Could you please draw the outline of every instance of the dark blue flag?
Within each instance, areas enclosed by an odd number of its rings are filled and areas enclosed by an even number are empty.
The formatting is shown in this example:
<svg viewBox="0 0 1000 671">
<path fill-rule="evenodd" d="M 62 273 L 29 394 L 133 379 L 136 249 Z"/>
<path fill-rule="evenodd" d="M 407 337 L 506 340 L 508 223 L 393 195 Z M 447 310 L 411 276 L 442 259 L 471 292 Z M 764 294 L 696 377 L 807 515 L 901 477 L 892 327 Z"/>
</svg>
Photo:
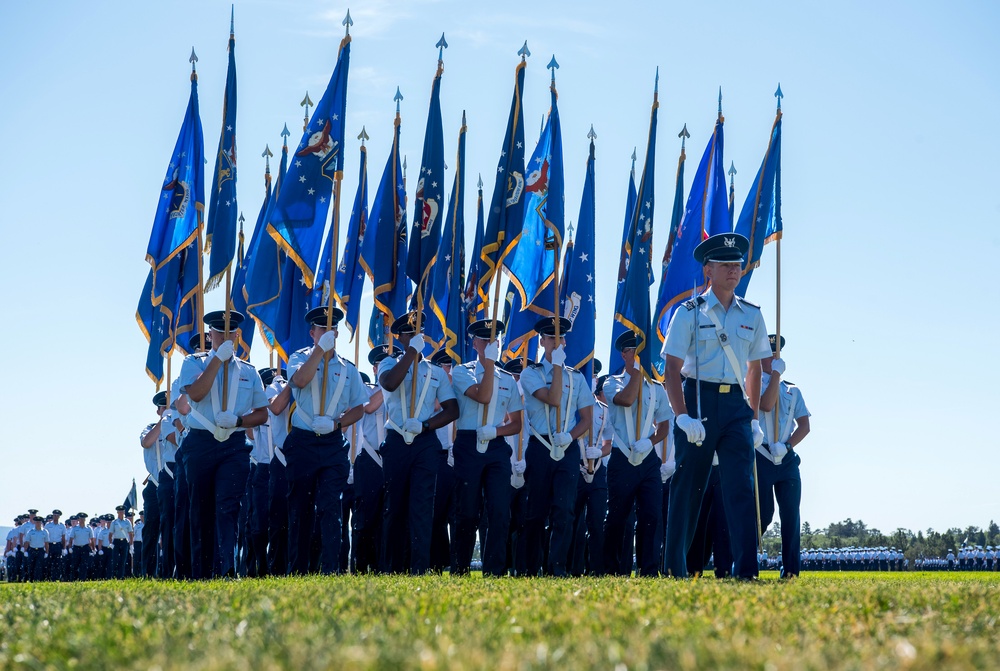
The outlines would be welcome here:
<svg viewBox="0 0 1000 671">
<path fill-rule="evenodd" d="M 198 268 L 199 258 L 197 241 L 193 241 L 162 268 L 157 277 L 162 286 L 159 303 L 153 304 L 153 270 L 149 273 L 137 307 L 136 318 L 140 328 L 149 343 L 145 368 L 148 375 L 158 386 L 162 383 L 164 375 L 164 360 L 177 345 L 186 354 L 188 335 L 192 331 L 197 317 L 196 313 L 198 289 Z"/>
<path fill-rule="evenodd" d="M 759 266 L 764 245 L 774 240 L 780 239 L 782 234 L 780 179 L 781 127 L 781 112 L 779 107 L 773 126 L 767 150 L 760 168 L 742 209 L 735 231 L 748 238 L 751 244 L 742 279 L 736 290 L 737 296 L 745 296 L 754 269 Z"/>
<path fill-rule="evenodd" d="M 336 181 L 343 170 L 344 130 L 350 49 L 350 36 L 346 36 L 341 43 L 336 66 L 325 93 L 318 104 L 295 152 L 286 182 L 280 191 L 268 219 L 268 231 L 291 260 L 300 268 L 306 287 L 311 288 L 314 283 L 323 235 Z"/>
<path fill-rule="evenodd" d="M 151 294 L 153 306 L 160 304 L 163 292 L 172 284 L 166 278 L 160 278 L 161 270 L 184 249 L 196 241 L 202 221 L 204 206 L 204 145 L 198 105 L 197 84 L 197 75 L 192 71 L 190 97 L 183 123 L 169 164 L 161 191 L 147 249 L 146 258 L 152 268 Z M 192 52 L 192 61 L 196 59 Z"/>
<path fill-rule="evenodd" d="M 682 219 L 678 227 L 667 267 L 661 284 L 657 330 L 665 335 L 671 317 L 680 304 L 691 296 L 695 286 L 703 289 L 705 282 L 702 267 L 693 257 L 693 251 L 707 236 L 730 231 L 723 151 L 724 140 L 723 129 L 724 120 L 720 113 L 713 132 L 695 175 Z"/>
<path fill-rule="evenodd" d="M 675 193 L 670 228 L 661 266 L 661 276 L 658 297 L 654 317 L 656 324 L 656 335 L 659 343 L 653 357 L 654 372 L 658 379 L 662 379 L 664 372 L 664 362 L 660 354 L 666 335 L 666 326 L 668 322 L 663 321 L 669 298 L 667 294 L 668 286 L 666 278 L 675 242 L 684 211 L 684 167 L 686 155 L 683 139 L 682 146 L 678 162 L 675 184 Z M 682 137 L 688 136 L 685 126 L 681 133 Z"/>
<path fill-rule="evenodd" d="M 244 294 L 247 305 L 247 315 L 254 320 L 269 351 L 275 351 L 274 327 L 276 320 L 277 302 L 281 292 L 281 269 L 282 253 L 278 245 L 266 230 L 267 214 L 274 200 L 268 156 L 265 171 L 265 196 L 258 216 L 245 263 L 247 269 L 245 280 Z M 286 141 L 283 145 L 277 185 L 279 187 L 286 173 L 288 150 Z M 281 133 L 285 139 L 290 134 L 286 125 Z"/>
<path fill-rule="evenodd" d="M 208 278 L 206 282 L 206 291 L 219 286 L 232 262 L 235 249 L 238 210 L 236 189 L 237 179 L 236 129 L 237 107 L 237 90 L 235 56 L 235 40 L 231 20 L 231 32 L 228 45 L 228 66 L 223 108 L 223 122 L 216 159 L 216 164 L 206 227 L 205 249 L 210 253 Z"/>
<path fill-rule="evenodd" d="M 137 510 L 137 489 L 135 480 L 133 479 L 130 491 L 129 491 L 124 500 L 123 504 L 126 508 L 126 512 Z"/>
<path fill-rule="evenodd" d="M 468 273 L 464 283 L 464 288 L 462 296 L 466 325 L 487 318 L 485 304 L 480 298 L 478 290 L 479 284 L 479 277 L 477 273 L 481 265 L 481 254 L 484 232 L 484 222 L 482 180 L 480 175 L 478 182 L 477 216 L 473 250 L 469 260 Z M 474 359 L 475 355 L 470 339 L 465 338 L 464 356 L 462 361 L 470 361 Z"/>
<path fill-rule="evenodd" d="M 655 149 L 658 101 L 658 74 L 655 87 L 644 168 L 637 193 L 638 197 L 630 225 L 633 232 L 630 244 L 630 254 L 621 302 L 616 307 L 615 319 L 637 334 L 636 354 L 639 358 L 641 367 L 648 373 L 652 370 L 650 357 L 652 346 L 648 339 L 651 329 L 649 290 L 653 277 L 651 266 L 654 205 L 654 181 Z"/>
<path fill-rule="evenodd" d="M 515 69 L 515 84 L 507 127 L 498 163 L 493 193 L 485 227 L 479 267 L 475 273 L 478 277 L 478 290 L 481 301 L 488 306 L 491 299 L 489 293 L 491 282 L 500 282 L 500 277 L 495 277 L 497 270 L 505 257 L 512 250 L 523 222 L 524 160 L 524 139 L 522 95 L 526 63 L 523 58 Z"/>
<path fill-rule="evenodd" d="M 234 274 L 230 300 L 230 308 L 246 315 L 248 311 L 244 289 L 247 270 L 243 228 L 242 224 L 243 218 L 241 214 L 238 236 L 238 243 L 236 259 L 237 266 Z M 250 319 L 244 321 L 240 328 L 240 333 L 236 351 L 236 356 L 248 362 L 255 329 L 255 321 Z M 261 229 L 257 229 L 253 232 L 255 237 L 259 235 Z"/>
<path fill-rule="evenodd" d="M 440 96 L 441 76 L 443 72 L 443 64 L 439 58 L 438 67 L 433 82 L 422 156 L 415 197 L 414 221 L 410 235 L 405 274 L 417 285 L 411 308 L 422 307 L 428 303 L 428 280 L 430 272 L 437 261 L 438 248 L 440 244 L 444 202 L 444 146 Z"/>
<path fill-rule="evenodd" d="M 359 319 L 365 272 L 360 262 L 360 255 L 362 243 L 367 231 L 368 219 L 368 207 L 367 152 L 363 144 L 360 148 L 361 156 L 360 160 L 359 183 L 348 228 L 344 251 L 336 273 L 335 296 L 345 313 L 345 324 L 351 335 L 351 339 L 354 339 Z"/>
<path fill-rule="evenodd" d="M 622 299 L 629 258 L 630 242 L 633 236 L 631 226 L 637 195 L 635 179 L 635 166 L 636 154 L 633 150 L 623 226 L 620 257 L 618 269 L 615 305 L 619 305 Z M 624 325 L 617 321 L 613 321 L 612 326 L 611 345 L 607 370 L 609 374 L 618 374 L 624 366 L 624 362 L 620 352 L 615 348 L 614 344 L 619 336 L 627 329 Z"/>
<path fill-rule="evenodd" d="M 371 315 L 369 320 L 368 337 L 368 343 L 371 348 L 384 344 L 386 340 L 385 334 L 389 332 L 388 326 L 385 323 L 386 318 L 377 305 L 373 305 Z"/>
<path fill-rule="evenodd" d="M 594 299 L 596 283 L 595 254 L 595 232 L 596 212 L 595 189 L 595 144 L 591 137 L 585 180 L 575 240 L 567 241 L 561 293 L 562 315 L 573 322 L 571 337 L 566 342 L 566 364 L 581 371 L 586 379 L 591 379 L 594 354 L 596 313 Z"/>
<path fill-rule="evenodd" d="M 464 317 L 463 290 L 465 285 L 464 258 L 464 207 L 466 128 L 464 111 L 462 125 L 460 130 L 453 188 L 437 255 L 437 261 L 431 271 L 430 292 L 430 314 L 426 332 L 437 349 L 444 348 L 457 362 L 465 361 L 466 326 Z"/>
<path fill-rule="evenodd" d="M 535 322 L 544 315 L 532 310 L 530 306 L 525 309 L 521 303 L 519 293 L 515 290 L 509 289 L 506 296 L 503 320 L 506 326 L 506 332 L 503 342 L 502 360 L 506 362 L 512 359 L 521 359 L 528 362 L 533 362 L 537 360 L 538 346 L 537 333 L 534 329 Z M 551 296 L 547 290 L 542 296 Z M 548 316 L 553 313 L 549 309 Z"/>
</svg>

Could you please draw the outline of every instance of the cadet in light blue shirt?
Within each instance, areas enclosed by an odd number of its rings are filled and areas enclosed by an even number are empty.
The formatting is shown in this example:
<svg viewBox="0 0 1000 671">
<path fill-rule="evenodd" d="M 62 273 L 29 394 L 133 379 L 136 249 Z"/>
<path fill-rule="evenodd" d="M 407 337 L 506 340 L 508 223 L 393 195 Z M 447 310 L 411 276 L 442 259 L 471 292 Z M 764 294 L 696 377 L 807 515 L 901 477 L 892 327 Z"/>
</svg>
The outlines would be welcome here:
<svg viewBox="0 0 1000 671">
<path fill-rule="evenodd" d="M 305 316 L 313 346 L 297 350 L 289 359 L 288 371 L 291 390 L 296 406 L 291 415 L 292 428 L 285 441 L 283 450 L 287 461 L 289 528 L 289 562 L 292 573 L 304 574 L 309 571 L 313 529 L 318 519 L 321 538 L 321 572 L 327 575 L 340 572 L 339 556 L 342 540 L 342 497 L 350 470 L 349 446 L 342 431 L 362 418 L 364 404 L 368 398 L 367 390 L 356 367 L 335 354 L 338 326 L 344 315 L 341 309 L 322 306 L 309 311 Z M 322 397 L 325 388 L 325 408 Z"/>
<path fill-rule="evenodd" d="M 567 318 L 543 318 L 534 325 L 545 355 L 541 362 L 524 370 L 520 377 L 531 433 L 525 456 L 527 464 L 525 475 L 527 494 L 525 529 L 527 557 L 526 568 L 528 576 L 535 576 L 542 570 L 546 519 L 549 523 L 551 537 L 546 572 L 559 577 L 567 575 L 568 555 L 573 533 L 572 524 L 581 455 L 575 441 L 592 429 L 594 398 L 589 381 L 578 371 L 565 367 L 564 334 L 568 333 L 572 324 Z M 567 449 L 572 446 L 575 450 L 567 456 Z"/>
<path fill-rule="evenodd" d="M 409 538 L 409 571 L 414 574 L 425 574 L 430 568 L 430 550 L 436 477 L 441 446 L 435 432 L 458 418 L 459 412 L 452 386 L 443 370 L 419 359 L 424 348 L 424 337 L 417 326 L 426 323 L 426 315 L 419 315 L 414 311 L 400 317 L 390 327 L 391 334 L 398 340 L 404 352 L 399 358 L 385 358 L 378 366 L 378 380 L 383 392 L 389 430 L 381 447 L 386 488 L 385 538 L 393 540 L 385 546 L 386 571 L 401 572 L 406 569 L 406 544 L 402 539 Z M 416 405 L 411 417 L 410 402 Z M 439 404 L 441 410 L 435 413 L 435 403 Z"/>
<path fill-rule="evenodd" d="M 36 515 L 32 521 L 34 526 L 25 533 L 22 543 L 27 552 L 28 567 L 26 573 L 27 578 L 34 582 L 43 580 L 44 563 L 49 553 L 49 534 L 43 527 L 44 519 Z"/>
</svg>

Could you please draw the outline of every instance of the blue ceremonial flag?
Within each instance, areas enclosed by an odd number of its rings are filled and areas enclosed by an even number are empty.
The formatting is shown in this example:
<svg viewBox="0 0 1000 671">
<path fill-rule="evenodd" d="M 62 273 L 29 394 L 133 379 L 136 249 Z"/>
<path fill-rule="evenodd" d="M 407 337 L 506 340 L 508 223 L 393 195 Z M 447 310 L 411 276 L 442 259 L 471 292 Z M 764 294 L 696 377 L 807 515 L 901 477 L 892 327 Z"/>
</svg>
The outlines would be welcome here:
<svg viewBox="0 0 1000 671">
<path fill-rule="evenodd" d="M 500 277 L 494 277 L 505 256 L 511 251 L 519 234 L 523 219 L 524 203 L 522 197 L 524 189 L 524 139 L 522 95 L 526 63 L 523 56 L 516 69 L 514 90 L 507 127 L 499 159 L 493 193 L 485 227 L 479 266 L 475 273 L 478 277 L 478 290 L 481 301 L 486 305 L 490 304 L 489 290 L 491 281 L 500 282 Z M 526 44 L 522 51 L 526 53 Z"/>
<path fill-rule="evenodd" d="M 467 127 L 464 112 L 460 131 L 453 189 L 437 254 L 437 261 L 431 271 L 429 286 L 431 315 L 425 330 L 436 349 L 444 348 L 458 362 L 466 361 L 465 344 L 467 340 L 463 290 L 465 285 L 464 220 L 465 156 Z"/>
<path fill-rule="evenodd" d="M 562 314 L 573 322 L 571 335 L 566 342 L 566 364 L 582 372 L 586 379 L 591 379 L 595 345 L 596 316 L 594 298 L 596 284 L 595 253 L 595 234 L 596 212 L 595 189 L 595 148 L 592 130 L 581 205 L 575 239 L 567 242 L 561 292 Z"/>
<path fill-rule="evenodd" d="M 242 224 L 243 218 L 241 213 L 238 237 L 238 244 L 236 260 L 237 266 L 233 279 L 230 301 L 230 308 L 246 315 L 247 311 L 247 304 L 244 289 L 247 270 L 243 228 Z M 236 354 L 241 359 L 248 361 L 255 330 L 255 322 L 251 318 L 244 321 L 240 328 L 240 334 Z M 257 229 L 253 232 L 255 237 L 259 235 L 261 229 Z"/>
<path fill-rule="evenodd" d="M 337 270 L 335 288 L 335 296 L 345 313 L 345 325 L 354 339 L 359 319 L 365 272 L 360 262 L 361 247 L 367 230 L 368 220 L 368 209 L 367 150 L 363 143 L 360 148 L 361 153 L 358 188 L 355 199 L 348 228 L 344 251 Z"/>
<path fill-rule="evenodd" d="M 406 240 L 407 229 L 405 185 L 401 170 L 399 150 L 401 119 L 397 104 L 392 147 L 370 211 L 374 228 L 370 227 L 362 242 L 361 264 L 373 282 L 374 303 L 391 325 L 392 321 L 406 312 L 410 285 L 405 273 L 407 253 Z"/>
<path fill-rule="evenodd" d="M 261 207 L 248 251 L 248 259 L 244 262 L 247 268 L 244 291 L 247 307 L 247 314 L 254 320 L 269 351 L 275 351 L 274 327 L 276 321 L 278 299 L 281 292 L 281 275 L 282 253 L 278 245 L 266 230 L 267 214 L 274 201 L 272 190 L 269 157 L 265 169 L 265 197 Z M 279 188 L 286 174 L 288 149 L 285 141 L 282 151 L 277 184 Z M 290 135 L 286 125 L 282 132 L 283 139 Z"/>
<path fill-rule="evenodd" d="M 561 251 L 564 232 L 564 182 L 561 134 L 553 69 L 553 80 L 550 88 L 551 102 L 550 112 L 538 142 L 529 162 L 524 187 L 525 198 L 523 223 L 519 234 L 511 239 L 516 248 L 505 260 L 511 284 L 519 293 L 523 304 L 533 304 L 540 291 L 554 281 L 557 256 Z"/>
<path fill-rule="evenodd" d="M 537 361 L 538 345 L 537 333 L 534 329 L 534 325 L 543 315 L 533 310 L 532 306 L 524 307 L 521 302 L 519 293 L 515 290 L 509 289 L 506 296 L 503 320 L 506 326 L 506 331 L 503 343 L 503 349 L 501 357 L 504 362 L 517 358 L 530 362 Z M 551 292 L 545 291 L 542 296 L 551 297 Z M 549 310 L 546 314 L 551 315 L 553 311 Z"/>
<path fill-rule="evenodd" d="M 666 333 L 671 318 L 678 305 L 692 295 L 695 285 L 702 287 L 705 282 L 702 267 L 693 257 L 693 251 L 701 241 L 712 235 L 730 231 L 723 150 L 723 117 L 720 113 L 710 140 L 696 172 L 683 216 L 677 230 L 668 265 L 661 284 L 657 327 L 658 333 Z"/>
<path fill-rule="evenodd" d="M 193 330 L 196 317 L 196 297 L 198 293 L 198 268 L 199 258 L 197 241 L 193 241 L 161 269 L 158 279 L 161 284 L 160 300 L 158 304 L 153 303 L 153 272 L 151 268 L 141 295 L 136 314 L 137 323 L 149 343 L 145 368 L 148 375 L 158 386 L 162 383 L 164 358 L 177 346 L 185 353 L 189 353 L 187 349 L 187 334 Z"/>
<path fill-rule="evenodd" d="M 487 318 L 485 305 L 478 294 L 479 278 L 477 274 L 481 265 L 481 254 L 484 232 L 484 221 L 482 179 L 480 175 L 478 182 L 477 216 L 473 250 L 469 260 L 468 272 L 464 285 L 464 290 L 462 296 L 466 325 Z M 474 359 L 475 355 L 470 339 L 465 338 L 464 355 L 461 361 L 470 361 Z"/>
<path fill-rule="evenodd" d="M 444 201 L 444 145 L 440 95 L 441 76 L 443 72 L 443 64 L 439 57 L 437 70 L 433 82 L 422 156 L 415 197 L 414 221 L 409 240 L 406 268 L 406 275 L 417 285 L 411 308 L 423 307 L 427 302 L 429 273 L 437 261 L 437 253 L 441 237 L 442 209 Z"/>
<path fill-rule="evenodd" d="M 369 347 L 373 348 L 386 342 L 386 333 L 388 333 L 388 328 L 385 322 L 386 318 L 377 305 L 373 305 L 369 321 L 368 336 Z"/>
<path fill-rule="evenodd" d="M 206 228 L 205 250 L 210 253 L 208 278 L 206 282 L 206 291 L 220 285 L 232 261 L 236 245 L 236 235 L 238 210 L 236 189 L 237 177 L 236 128 L 237 106 L 237 91 L 235 53 L 235 41 L 232 23 L 228 46 L 228 66 L 223 108 L 223 120 L 217 155 Z"/>
<path fill-rule="evenodd" d="M 190 334 L 202 332 L 203 328 L 200 318 L 203 311 L 198 304 L 199 296 L 199 267 L 202 257 L 195 242 L 185 249 L 178 258 L 180 263 L 180 274 L 178 278 L 178 285 L 177 296 L 173 312 L 174 349 L 178 348 L 185 354 L 195 353 L 189 346 Z M 165 308 L 162 303 L 161 309 Z"/>
<path fill-rule="evenodd" d="M 619 266 L 618 270 L 615 306 L 619 305 L 622 299 L 629 259 L 630 242 L 633 236 L 631 226 L 633 213 L 638 196 L 635 181 L 635 166 L 636 154 L 633 150 L 624 219 Z M 620 352 L 615 348 L 614 344 L 619 336 L 627 329 L 624 325 L 617 321 L 613 321 L 612 326 L 611 344 L 607 370 L 609 374 L 618 374 L 624 366 L 624 362 Z"/>
<path fill-rule="evenodd" d="M 325 93 L 318 104 L 297 148 L 285 182 L 268 217 L 268 232 L 293 262 L 300 268 L 306 287 L 312 288 L 335 184 L 343 170 L 344 129 L 351 39 L 348 34 L 341 42 L 336 66 Z"/>
<path fill-rule="evenodd" d="M 779 107 L 772 129 L 767 151 L 738 219 L 735 231 L 747 237 L 751 244 L 740 284 L 736 288 L 737 296 L 745 296 L 754 269 L 759 266 L 764 245 L 774 240 L 780 239 L 782 234 L 780 179 L 781 127 L 781 111 Z"/>
<path fill-rule="evenodd" d="M 159 305 L 166 287 L 170 284 L 165 278 L 161 281 L 160 275 L 165 265 L 197 239 L 204 211 L 204 144 L 198 104 L 197 85 L 197 75 L 192 71 L 189 102 L 177 141 L 175 145 L 163 184 L 147 248 L 146 258 L 152 268 L 151 292 L 153 305 Z M 192 62 L 197 60 L 192 51 Z"/>
<path fill-rule="evenodd" d="M 130 491 L 129 491 L 124 500 L 123 504 L 126 508 L 126 512 L 139 509 L 137 507 L 138 498 L 137 495 L 137 489 L 135 480 L 133 479 Z"/>
<path fill-rule="evenodd" d="M 287 362 L 289 356 L 297 350 L 310 344 L 309 327 L 305 320 L 306 313 L 313 306 L 310 301 L 311 292 L 307 286 L 301 269 L 290 257 L 283 255 L 281 271 L 281 293 L 277 301 L 276 320 L 272 327 L 275 341 L 275 348 L 280 358 Z"/>
<path fill-rule="evenodd" d="M 653 364 L 655 373 L 658 378 L 662 378 L 664 373 L 664 361 L 660 355 L 660 351 L 665 340 L 667 322 L 663 321 L 667 303 L 669 299 L 667 295 L 668 286 L 666 278 L 675 242 L 684 211 L 684 167 L 686 155 L 683 139 L 682 146 L 678 162 L 675 184 L 675 193 L 670 228 L 661 267 L 660 289 L 654 314 L 654 319 L 656 323 L 656 335 L 659 342 L 659 346 L 653 357 Z M 682 138 L 687 132 L 686 127 L 681 133 Z"/>
<path fill-rule="evenodd" d="M 653 281 L 651 265 L 654 205 L 654 176 L 656 129 L 658 104 L 658 72 L 657 84 L 654 88 L 654 94 L 644 168 L 637 193 L 638 197 L 630 225 L 632 237 L 628 244 L 630 254 L 623 292 L 615 310 L 615 319 L 637 334 L 636 354 L 644 371 L 651 372 L 651 345 L 647 340 L 651 331 L 649 288 Z"/>
</svg>

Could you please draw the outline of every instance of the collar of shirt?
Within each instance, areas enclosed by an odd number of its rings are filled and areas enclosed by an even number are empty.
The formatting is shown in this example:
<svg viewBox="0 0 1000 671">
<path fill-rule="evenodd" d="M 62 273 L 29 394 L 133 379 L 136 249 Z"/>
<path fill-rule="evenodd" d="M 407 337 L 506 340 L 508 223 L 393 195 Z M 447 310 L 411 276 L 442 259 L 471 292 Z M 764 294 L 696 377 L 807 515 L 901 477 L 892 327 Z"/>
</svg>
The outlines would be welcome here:
<svg viewBox="0 0 1000 671">
<path fill-rule="evenodd" d="M 705 307 L 710 310 L 718 307 L 723 314 L 727 312 L 712 289 L 709 289 L 703 296 L 705 299 Z M 744 310 L 742 304 L 738 297 L 734 295 L 730 308 L 737 307 L 742 313 Z"/>
</svg>

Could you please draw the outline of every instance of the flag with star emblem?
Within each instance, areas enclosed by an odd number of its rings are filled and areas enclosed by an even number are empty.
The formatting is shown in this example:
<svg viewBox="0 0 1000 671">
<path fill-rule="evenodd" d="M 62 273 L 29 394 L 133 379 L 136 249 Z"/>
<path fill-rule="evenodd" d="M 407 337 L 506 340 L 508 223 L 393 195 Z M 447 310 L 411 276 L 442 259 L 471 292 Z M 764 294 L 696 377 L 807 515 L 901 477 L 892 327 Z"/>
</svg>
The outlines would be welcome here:
<svg viewBox="0 0 1000 671">
<path fill-rule="evenodd" d="M 230 308 L 246 315 L 248 310 L 244 291 L 247 268 L 246 263 L 244 232 L 240 223 L 238 235 L 238 243 L 236 257 L 236 270 L 234 274 L 230 299 Z M 237 342 L 236 356 L 248 362 L 255 329 L 255 322 L 251 318 L 243 322 L 239 329 L 239 338 Z M 253 236 L 258 236 L 261 229 L 256 229 Z"/>
<path fill-rule="evenodd" d="M 657 331 L 665 334 L 672 316 L 677 307 L 691 296 L 695 285 L 702 288 L 705 283 L 702 267 L 693 257 L 693 251 L 707 236 L 730 231 L 727 189 L 723 153 L 724 140 L 723 119 L 720 114 L 694 178 L 682 219 L 678 226 L 668 265 L 663 275 L 660 292 Z"/>
<path fill-rule="evenodd" d="M 373 348 L 380 345 L 385 344 L 386 340 L 385 334 L 388 333 L 388 328 L 385 323 L 386 318 L 384 313 L 379 309 L 377 305 L 373 305 L 369 321 L 368 336 L 369 347 Z"/>
<path fill-rule="evenodd" d="M 154 272 L 150 270 L 140 298 L 136 313 L 136 320 L 148 343 L 147 356 L 145 368 L 148 375 L 158 387 L 163 381 L 164 358 L 177 346 L 187 354 L 187 337 L 178 337 L 191 332 L 194 327 L 196 299 L 198 286 L 198 268 L 199 258 L 197 241 L 193 241 L 161 269 L 158 278 L 162 285 L 159 304 L 153 303 L 153 284 Z"/>
<path fill-rule="evenodd" d="M 650 343 L 647 343 L 651 318 L 650 311 L 649 288 L 653 280 L 651 264 L 654 206 L 654 175 L 658 98 L 657 89 L 654 94 L 645 161 L 637 195 L 637 200 L 629 227 L 632 232 L 632 237 L 628 244 L 630 253 L 623 291 L 615 309 L 615 319 L 637 334 L 636 354 L 644 371 L 651 372 Z"/>
<path fill-rule="evenodd" d="M 341 43 L 336 66 L 323 97 L 317 105 L 289 166 L 286 182 L 280 190 L 268 220 L 268 231 L 285 253 L 300 269 L 307 288 L 313 287 L 322 242 L 335 185 L 343 170 L 343 154 L 347 89 L 350 54 L 350 36 L 346 36 Z"/>
<path fill-rule="evenodd" d="M 469 260 L 468 272 L 465 282 L 462 297 L 464 311 L 467 325 L 479 320 L 487 318 L 485 304 L 480 298 L 478 290 L 479 280 L 477 273 L 480 267 L 484 232 L 484 219 L 482 183 L 481 177 L 479 181 L 477 204 L 477 216 L 473 250 Z M 476 357 L 470 339 L 465 338 L 465 355 L 462 361 L 471 361 Z"/>
<path fill-rule="evenodd" d="M 394 131 L 392 147 L 370 211 L 374 218 L 362 243 L 361 265 L 372 280 L 375 305 L 390 323 L 405 312 L 409 294 L 410 284 L 405 272 L 407 255 L 406 237 L 407 232 L 405 183 L 402 176 L 399 149 L 401 118 L 397 110 L 394 122 Z"/>
<path fill-rule="evenodd" d="M 463 289 L 465 285 L 464 222 L 465 156 L 467 127 L 464 114 L 460 131 L 453 189 L 437 253 L 437 261 L 431 271 L 430 280 L 430 317 L 425 331 L 437 350 L 443 348 L 457 361 L 465 362 L 466 323 L 464 318 Z"/>
<path fill-rule="evenodd" d="M 575 239 L 567 242 L 561 292 L 562 315 L 572 321 L 572 337 L 566 340 L 566 364 L 582 372 L 586 379 L 591 379 L 594 354 L 596 313 L 594 300 L 595 288 L 595 232 L 596 212 L 595 189 L 595 144 L 591 138 L 580 211 Z"/>
<path fill-rule="evenodd" d="M 522 95 L 526 63 L 523 59 L 516 68 L 514 89 L 508 122 L 497 169 L 493 193 L 489 210 L 479 259 L 473 261 L 479 264 L 475 274 L 478 278 L 478 290 L 481 301 L 487 306 L 490 302 L 489 290 L 492 281 L 500 282 L 500 278 L 495 276 L 499 266 L 513 247 L 523 221 L 524 201 L 522 197 L 524 190 L 524 139 Z"/>
<path fill-rule="evenodd" d="M 655 376 L 659 379 L 663 378 L 665 362 L 659 354 L 666 337 L 666 323 L 663 319 L 668 299 L 666 292 L 668 285 L 666 279 L 667 268 L 669 267 L 674 244 L 684 211 L 684 166 L 686 159 L 686 154 L 683 145 L 679 156 L 675 184 L 675 192 L 670 229 L 661 266 L 661 276 L 658 297 L 654 315 L 654 319 L 656 323 L 656 334 L 659 344 L 657 351 L 653 353 L 653 364 Z"/>
<path fill-rule="evenodd" d="M 759 266 L 764 245 L 782 237 L 780 180 L 781 112 L 779 108 L 773 125 L 767 150 L 752 187 L 743 206 L 734 231 L 747 237 L 751 244 L 743 271 L 743 276 L 735 291 L 737 295 L 744 298 L 754 269 Z"/>
<path fill-rule="evenodd" d="M 519 292 L 523 304 L 533 304 L 540 291 L 554 282 L 557 255 L 561 253 L 564 231 L 564 182 L 561 133 L 556 92 L 554 81 L 550 88 L 551 105 L 549 114 L 536 147 L 530 159 L 524 182 L 524 197 L 523 222 L 519 233 L 511 239 L 515 249 L 505 260 L 511 286 Z"/>
<path fill-rule="evenodd" d="M 361 246 L 367 231 L 368 217 L 367 149 L 363 144 L 360 149 L 359 183 L 349 223 L 344 251 L 337 270 L 335 286 L 335 297 L 345 313 L 345 323 L 353 341 L 359 320 L 361 299 L 364 285 L 365 272 L 360 263 Z"/>
<path fill-rule="evenodd" d="M 216 159 L 216 165 L 206 226 L 205 251 L 210 254 L 208 278 L 206 282 L 206 290 L 213 289 L 221 284 L 235 252 L 238 211 L 236 188 L 237 179 L 236 128 L 237 92 L 234 33 L 231 32 L 228 45 L 228 67 L 223 106 L 223 122 Z"/>
<path fill-rule="evenodd" d="M 635 153 L 633 152 L 632 166 L 630 172 L 623 227 L 620 258 L 617 277 L 616 298 L 615 305 L 619 304 L 624 287 L 629 257 L 630 242 L 632 237 L 631 224 L 637 198 L 635 179 Z M 619 374 L 623 368 L 624 362 L 620 352 L 615 348 L 614 344 L 619 336 L 626 330 L 626 326 L 615 320 L 612 325 L 611 348 L 608 371 L 609 374 Z"/>
<path fill-rule="evenodd" d="M 204 197 L 204 144 L 198 104 L 197 76 L 192 74 L 189 101 L 180 132 L 164 180 L 147 248 L 146 258 L 152 268 L 151 294 L 152 306 L 162 303 L 164 291 L 171 291 L 177 277 L 162 272 L 167 264 L 197 239 L 198 229 L 203 225 Z"/>
<path fill-rule="evenodd" d="M 417 285 L 410 309 L 422 308 L 428 302 L 428 277 L 436 262 L 443 220 L 444 188 L 444 144 L 442 118 L 440 102 L 440 89 L 443 67 L 440 59 L 433 82 L 421 163 L 415 197 L 414 221 L 409 238 L 409 247 L 407 255 L 406 274 Z"/>
<path fill-rule="evenodd" d="M 273 327 L 277 300 L 280 294 L 281 268 L 282 254 L 280 248 L 266 230 L 267 214 L 274 200 L 269 164 L 265 171 L 265 196 L 258 216 L 245 263 L 246 271 L 244 287 L 244 295 L 247 306 L 247 315 L 254 320 L 269 351 L 273 351 L 275 346 Z M 285 143 L 282 152 L 277 185 L 280 186 L 286 172 L 288 148 Z"/>
</svg>

